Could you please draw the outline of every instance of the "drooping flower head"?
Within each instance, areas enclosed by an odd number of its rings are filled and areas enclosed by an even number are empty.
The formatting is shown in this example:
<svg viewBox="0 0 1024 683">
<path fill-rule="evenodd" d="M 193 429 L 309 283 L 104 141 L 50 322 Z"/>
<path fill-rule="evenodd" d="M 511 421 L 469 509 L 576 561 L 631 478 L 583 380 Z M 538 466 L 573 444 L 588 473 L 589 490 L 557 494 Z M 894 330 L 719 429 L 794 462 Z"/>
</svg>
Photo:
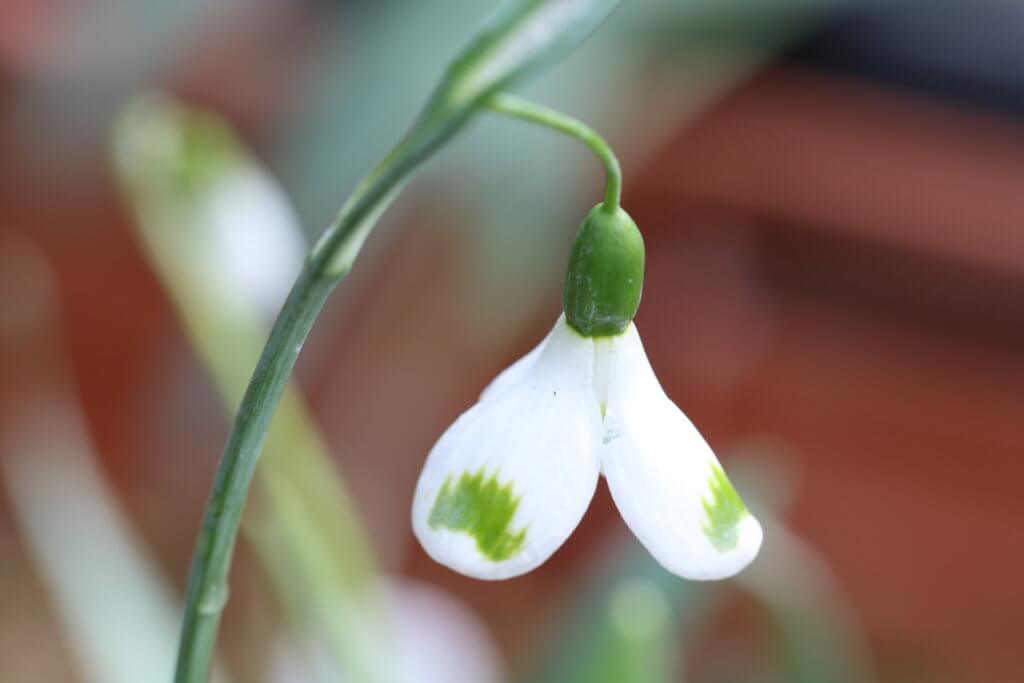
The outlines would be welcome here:
<svg viewBox="0 0 1024 683">
<path fill-rule="evenodd" d="M 633 319 L 641 298 L 645 251 L 638 227 L 623 210 L 602 204 L 591 211 L 581 226 L 570 257 L 563 299 L 564 312 L 546 338 L 532 351 L 500 374 L 469 409 L 445 432 L 430 453 L 418 483 L 412 510 L 414 532 L 432 558 L 461 573 L 481 579 L 502 579 L 524 574 L 547 560 L 578 525 L 603 474 L 624 520 L 648 551 L 668 570 L 686 578 L 702 580 L 726 578 L 741 570 L 756 556 L 762 540 L 762 528 L 745 506 L 706 441 L 662 389 L 648 361 Z"/>
</svg>

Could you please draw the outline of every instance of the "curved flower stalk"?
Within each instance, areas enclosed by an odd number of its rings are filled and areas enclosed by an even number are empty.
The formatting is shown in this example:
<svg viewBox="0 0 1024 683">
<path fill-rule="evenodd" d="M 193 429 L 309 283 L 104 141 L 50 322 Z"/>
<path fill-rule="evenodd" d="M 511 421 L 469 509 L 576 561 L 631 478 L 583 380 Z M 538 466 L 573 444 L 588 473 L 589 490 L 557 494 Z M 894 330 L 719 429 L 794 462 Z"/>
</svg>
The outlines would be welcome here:
<svg viewBox="0 0 1024 683">
<path fill-rule="evenodd" d="M 605 202 L 593 209 L 582 224 L 571 253 L 563 299 L 565 313 L 540 345 L 501 374 L 474 405 L 445 432 L 430 453 L 417 487 L 412 512 L 414 532 L 432 558 L 466 575 L 484 579 L 502 579 L 524 574 L 547 560 L 579 524 L 603 473 L 623 518 L 649 552 L 668 570 L 683 577 L 700 580 L 721 579 L 737 573 L 757 555 L 762 539 L 762 528 L 746 508 L 705 439 L 664 392 L 649 363 L 633 320 L 641 299 L 644 265 L 644 242 L 633 220 L 618 205 L 620 180 L 614 155 L 593 131 L 558 114 L 518 100 L 497 99 L 494 110 L 545 125 L 577 137 L 597 152 L 609 174 Z"/>
<path fill-rule="evenodd" d="M 121 116 L 114 137 L 118 176 L 126 200 L 137 218 L 134 226 L 147 259 L 163 285 L 194 348 L 228 411 L 238 405 L 270 319 L 281 305 L 291 281 L 302 266 L 304 243 L 298 221 L 281 189 L 224 122 L 207 112 L 189 107 L 162 94 L 150 94 L 133 101 Z M 278 413 L 267 435 L 264 460 L 257 472 L 258 504 L 247 512 L 242 530 L 293 628 L 317 632 L 336 672 L 347 671 L 355 680 L 389 681 L 389 660 L 370 655 L 367 639 L 358 636 L 381 618 L 372 588 L 375 578 L 373 551 L 340 470 L 336 468 L 296 386 L 285 388 Z M 386 643 L 373 643 L 373 651 L 387 648 Z"/>
</svg>

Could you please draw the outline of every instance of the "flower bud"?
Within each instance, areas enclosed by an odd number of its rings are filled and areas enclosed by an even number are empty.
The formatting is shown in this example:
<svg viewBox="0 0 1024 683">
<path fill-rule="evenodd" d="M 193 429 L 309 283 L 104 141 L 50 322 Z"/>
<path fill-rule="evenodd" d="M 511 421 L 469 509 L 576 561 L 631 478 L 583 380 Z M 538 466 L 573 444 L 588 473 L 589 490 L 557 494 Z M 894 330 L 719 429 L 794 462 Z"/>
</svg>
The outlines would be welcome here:
<svg viewBox="0 0 1024 683">
<path fill-rule="evenodd" d="M 620 207 L 611 212 L 602 204 L 592 209 L 583 222 L 573 245 L 569 261 L 563 297 L 563 304 L 568 324 L 585 337 L 615 336 L 623 332 L 636 314 L 641 298 L 644 272 L 645 254 L 642 236 L 634 221 Z"/>
</svg>

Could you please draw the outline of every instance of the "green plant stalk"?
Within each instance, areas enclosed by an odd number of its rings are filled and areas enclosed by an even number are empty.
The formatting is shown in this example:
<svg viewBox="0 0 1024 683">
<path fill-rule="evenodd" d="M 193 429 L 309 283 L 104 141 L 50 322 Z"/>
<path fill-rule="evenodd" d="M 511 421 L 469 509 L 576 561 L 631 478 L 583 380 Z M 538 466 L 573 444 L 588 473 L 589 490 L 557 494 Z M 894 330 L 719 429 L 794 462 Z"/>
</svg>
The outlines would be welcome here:
<svg viewBox="0 0 1024 683">
<path fill-rule="evenodd" d="M 444 129 L 415 131 L 397 147 L 357 189 L 332 226 L 311 253 L 278 316 L 241 403 L 214 482 L 192 564 L 175 676 L 176 683 L 195 683 L 206 680 L 223 608 L 228 598 L 228 574 L 241 515 L 269 426 L 302 346 L 331 291 L 349 270 L 374 223 L 415 168 L 443 141 Z M 434 132 L 433 141 L 424 134 Z"/>
<path fill-rule="evenodd" d="M 294 366 L 299 350 L 336 281 L 322 276 L 307 267 L 296 282 L 273 329 L 242 402 L 218 470 L 192 565 L 175 680 L 181 683 L 205 680 L 208 673 L 216 634 L 228 593 L 227 577 L 242 511 L 257 462 L 275 408 Z"/>
<path fill-rule="evenodd" d="M 606 178 L 606 186 L 603 207 L 607 213 L 614 214 L 621 204 L 622 176 L 620 164 L 609 144 L 595 131 L 584 123 L 560 112 L 507 93 L 499 93 L 488 101 L 487 106 L 491 111 L 553 129 L 577 140 L 589 148 L 597 157 L 604 167 Z"/>
<path fill-rule="evenodd" d="M 416 168 L 455 135 L 490 98 L 527 74 L 564 56 L 593 31 L 618 4 L 618 0 L 524 0 L 509 4 L 488 23 L 451 64 L 420 117 L 404 140 L 370 173 L 340 210 L 338 217 L 314 247 L 275 324 L 242 401 L 218 469 L 192 563 L 174 683 L 202 683 L 207 677 L 222 613 L 228 594 L 228 574 L 244 504 L 271 420 L 304 341 L 331 291 L 350 269 L 372 227 Z"/>
<path fill-rule="evenodd" d="M 242 527 L 289 618 L 301 633 L 320 627 L 340 670 L 350 672 L 356 680 L 365 680 L 381 663 L 367 653 L 364 641 L 354 642 L 351 628 L 342 622 L 343 617 L 363 624 L 383 617 L 372 603 L 374 571 L 373 551 L 340 471 L 330 461 L 328 451 L 295 387 L 286 387 L 267 435 L 262 462 L 255 472 L 262 494 L 261 505 L 244 513 Z M 199 130 L 215 129 L 221 134 L 210 139 L 228 140 L 218 148 L 234 150 L 234 166 L 222 166 L 223 175 L 207 178 L 204 185 L 182 196 L 154 159 L 150 172 L 159 182 L 148 181 L 146 169 L 121 169 L 127 201 L 136 208 L 138 237 L 155 271 L 161 279 L 198 356 L 203 361 L 228 411 L 233 413 L 242 400 L 253 366 L 265 341 L 258 310 L 231 289 L 217 290 L 223 285 L 203 267 L 210 245 L 203 213 L 193 202 L 205 193 L 215 189 L 220 178 L 239 172 L 250 163 L 229 131 L 200 114 L 187 115 L 185 110 L 167 103 L 161 111 L 167 116 L 177 113 L 183 139 Z M 124 144 L 151 119 L 126 118 L 117 138 Z"/>
<path fill-rule="evenodd" d="M 416 168 L 449 139 L 468 119 L 468 114 L 454 116 L 440 107 L 428 112 L 401 143 L 361 182 L 334 222 L 312 250 L 273 327 L 241 403 L 217 472 L 191 567 L 174 683 L 198 683 L 206 680 L 224 606 L 228 597 L 228 575 L 243 508 L 271 421 L 301 349 L 330 292 L 350 270 L 370 230 Z"/>
</svg>

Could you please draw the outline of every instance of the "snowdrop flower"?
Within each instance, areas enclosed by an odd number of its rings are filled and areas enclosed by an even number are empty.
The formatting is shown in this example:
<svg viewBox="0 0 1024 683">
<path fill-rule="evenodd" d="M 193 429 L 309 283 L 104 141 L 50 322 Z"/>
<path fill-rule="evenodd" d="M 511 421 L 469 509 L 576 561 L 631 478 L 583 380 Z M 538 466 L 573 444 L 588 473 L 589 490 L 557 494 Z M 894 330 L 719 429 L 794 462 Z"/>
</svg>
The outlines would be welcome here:
<svg viewBox="0 0 1024 683">
<path fill-rule="evenodd" d="M 539 346 L 499 375 L 476 403 L 447 430 L 430 452 L 416 489 L 412 512 L 414 532 L 429 555 L 452 569 L 479 579 L 505 579 L 528 572 L 548 559 L 578 525 L 603 474 L 624 520 L 651 554 L 669 571 L 692 580 L 724 579 L 738 572 L 755 558 L 762 540 L 761 526 L 747 510 L 706 441 L 659 385 L 632 321 L 640 301 L 644 263 L 643 241 L 634 222 L 624 211 L 599 205 L 586 217 L 572 249 L 563 300 L 565 312 Z"/>
</svg>

